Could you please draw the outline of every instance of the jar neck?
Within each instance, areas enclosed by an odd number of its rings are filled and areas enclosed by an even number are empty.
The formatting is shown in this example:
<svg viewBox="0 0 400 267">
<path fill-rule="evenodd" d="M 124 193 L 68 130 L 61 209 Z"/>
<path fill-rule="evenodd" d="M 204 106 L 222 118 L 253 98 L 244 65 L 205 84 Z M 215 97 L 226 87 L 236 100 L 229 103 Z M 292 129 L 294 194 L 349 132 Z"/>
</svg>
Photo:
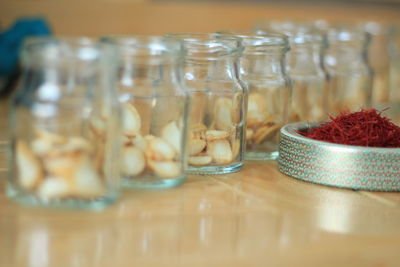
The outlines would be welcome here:
<svg viewBox="0 0 400 267">
<path fill-rule="evenodd" d="M 199 83 L 203 83 L 214 82 L 218 81 L 221 82 L 227 81 L 238 80 L 239 74 L 238 56 L 234 55 L 230 56 L 224 56 L 220 58 L 207 59 L 195 58 L 186 58 L 184 62 L 183 73 L 185 81 L 189 88 L 196 88 L 197 91 L 200 88 Z M 192 86 L 193 82 L 197 84 L 196 86 Z"/>
<path fill-rule="evenodd" d="M 297 73 L 315 74 L 321 72 L 322 64 L 321 66 L 322 60 L 323 45 L 316 43 L 304 43 L 302 44 L 292 44 L 291 49 L 287 57 L 287 67 L 290 74 L 294 73 L 299 74 Z"/>
<path fill-rule="evenodd" d="M 285 70 L 285 52 L 278 52 L 276 53 L 245 53 L 241 60 L 241 72 L 240 70 L 241 77 L 244 81 L 258 77 L 254 79 L 272 78 L 277 77 L 281 77 L 286 75 Z"/>
</svg>

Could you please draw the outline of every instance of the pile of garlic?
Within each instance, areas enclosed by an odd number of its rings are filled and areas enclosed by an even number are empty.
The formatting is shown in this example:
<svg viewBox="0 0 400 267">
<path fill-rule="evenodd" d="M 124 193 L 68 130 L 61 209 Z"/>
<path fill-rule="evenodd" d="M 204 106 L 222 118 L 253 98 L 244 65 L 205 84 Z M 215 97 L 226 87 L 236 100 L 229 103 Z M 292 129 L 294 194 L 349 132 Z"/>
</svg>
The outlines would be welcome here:
<svg viewBox="0 0 400 267">
<path fill-rule="evenodd" d="M 99 156 L 89 141 L 81 137 L 67 137 L 41 130 L 37 130 L 36 137 L 30 144 L 23 140 L 16 140 L 16 160 L 19 185 L 26 190 L 34 192 L 42 199 L 69 198 L 93 198 L 103 196 L 106 192 L 106 188 L 100 171 L 96 166 L 96 161 Z"/>
<path fill-rule="evenodd" d="M 154 175 L 158 177 L 171 179 L 181 177 L 183 173 L 180 162 L 182 133 L 176 121 L 172 121 L 168 123 L 162 128 L 160 137 L 149 135 L 143 136 L 140 134 L 142 121 L 138 111 L 133 104 L 129 103 L 122 104 L 123 132 L 122 164 L 121 169 L 123 177 L 147 176 L 145 174 Z"/>
<path fill-rule="evenodd" d="M 246 140 L 247 146 L 251 147 L 253 145 L 259 145 L 267 141 L 271 141 L 276 137 L 278 132 L 281 127 L 281 124 L 277 123 L 274 119 L 268 112 L 268 108 L 266 100 L 264 96 L 259 93 L 255 92 L 250 94 L 249 93 L 248 104 L 247 121 L 246 136 Z"/>
<path fill-rule="evenodd" d="M 213 121 L 209 127 L 208 127 L 202 123 L 195 123 L 191 126 L 189 134 L 189 157 L 188 164 L 194 166 L 217 165 L 229 164 L 234 161 L 239 153 L 241 143 L 236 134 L 239 117 L 239 111 L 233 109 L 237 106 L 230 98 L 221 97 L 216 100 L 213 112 Z"/>
</svg>

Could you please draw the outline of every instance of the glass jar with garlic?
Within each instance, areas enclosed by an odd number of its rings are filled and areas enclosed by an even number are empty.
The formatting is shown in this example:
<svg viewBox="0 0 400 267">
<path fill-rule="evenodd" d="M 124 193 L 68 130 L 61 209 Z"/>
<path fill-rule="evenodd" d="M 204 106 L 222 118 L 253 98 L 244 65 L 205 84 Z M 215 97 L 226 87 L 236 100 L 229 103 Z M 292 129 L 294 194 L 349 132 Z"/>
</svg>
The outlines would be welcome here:
<svg viewBox="0 0 400 267">
<path fill-rule="evenodd" d="M 189 106 L 189 97 L 180 80 L 180 70 L 183 55 L 180 42 L 166 39 L 162 37 L 152 36 L 110 36 L 102 38 L 102 42 L 111 44 L 118 49 L 119 59 L 117 75 L 118 92 L 122 110 L 122 120 L 121 165 L 122 185 L 126 187 L 151 188 L 166 188 L 180 185 L 186 178 L 185 172 L 186 164 L 186 151 L 187 121 Z"/>
<path fill-rule="evenodd" d="M 119 179 L 119 169 L 114 160 L 118 155 L 118 141 L 120 126 L 119 109 L 113 81 L 115 72 L 114 51 L 111 47 L 86 38 L 49 38 L 42 37 L 27 40 L 23 46 L 21 60 L 23 70 L 17 92 L 12 101 L 12 112 L 10 112 L 10 128 L 12 142 L 11 165 L 7 190 L 8 196 L 19 202 L 30 205 L 75 208 L 100 208 L 113 202 L 118 197 Z"/>
<path fill-rule="evenodd" d="M 238 59 L 243 49 L 240 38 L 232 37 L 219 37 L 215 34 L 174 33 L 166 36 L 170 39 L 181 40 L 186 51 L 183 68 L 183 79 L 190 94 L 191 102 L 191 110 L 189 118 L 190 123 L 188 140 L 188 169 L 189 173 L 210 174 L 220 174 L 234 172 L 240 170 L 243 164 L 245 112 L 245 105 L 247 97 L 247 91 L 244 84 L 239 80 L 238 71 Z"/>
<path fill-rule="evenodd" d="M 287 37 L 281 34 L 261 34 L 232 31 L 219 31 L 220 36 L 236 36 L 243 39 L 244 52 L 240 60 L 240 77 L 247 85 L 249 91 L 247 113 L 246 140 L 246 151 L 245 158 L 251 160 L 265 160 L 276 159 L 278 155 L 279 129 L 287 122 L 288 116 L 288 112 L 291 90 L 290 81 L 285 71 L 285 55 L 289 48 Z"/>
</svg>

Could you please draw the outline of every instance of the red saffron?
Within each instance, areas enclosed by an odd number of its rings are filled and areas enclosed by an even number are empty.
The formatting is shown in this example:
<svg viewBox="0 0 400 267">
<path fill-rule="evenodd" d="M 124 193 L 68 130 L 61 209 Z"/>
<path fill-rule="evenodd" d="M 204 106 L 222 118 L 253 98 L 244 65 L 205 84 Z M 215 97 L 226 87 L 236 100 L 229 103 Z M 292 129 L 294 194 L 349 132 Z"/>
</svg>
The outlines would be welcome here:
<svg viewBox="0 0 400 267">
<path fill-rule="evenodd" d="M 372 147 L 377 147 L 396 148 L 400 147 L 400 127 L 391 122 L 388 118 L 381 115 L 382 112 L 379 112 L 375 109 L 368 109 L 353 113 L 343 112 L 336 117 L 329 116 L 330 121 L 321 125 L 318 127 L 298 132 L 304 136 L 312 139 L 334 143 L 348 145 Z"/>
</svg>

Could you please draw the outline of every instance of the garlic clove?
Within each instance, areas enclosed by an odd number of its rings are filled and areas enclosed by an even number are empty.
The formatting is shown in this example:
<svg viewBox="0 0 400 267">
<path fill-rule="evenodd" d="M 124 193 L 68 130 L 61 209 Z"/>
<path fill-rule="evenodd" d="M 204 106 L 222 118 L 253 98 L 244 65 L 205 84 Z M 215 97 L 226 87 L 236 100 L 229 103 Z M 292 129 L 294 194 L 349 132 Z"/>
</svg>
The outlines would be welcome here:
<svg viewBox="0 0 400 267">
<path fill-rule="evenodd" d="M 211 163 L 212 159 L 210 156 L 206 155 L 204 156 L 193 156 L 189 157 L 188 162 L 190 165 L 197 166 L 202 166 L 207 165 Z"/>
<path fill-rule="evenodd" d="M 206 141 L 205 141 L 201 139 L 192 139 L 189 144 L 189 155 L 195 155 L 203 151 L 206 146 Z"/>
<path fill-rule="evenodd" d="M 271 139 L 279 132 L 280 126 L 279 124 L 275 124 L 271 126 L 263 126 L 257 129 L 253 136 L 253 138 L 256 144 L 260 144 L 267 140 Z"/>
<path fill-rule="evenodd" d="M 248 140 L 252 139 L 252 137 L 254 133 L 255 132 L 251 129 L 247 128 L 246 131 L 246 140 Z"/>
<path fill-rule="evenodd" d="M 149 143 L 146 149 L 145 153 L 146 157 L 149 160 L 162 161 L 167 161 L 171 160 L 175 157 L 176 153 L 176 152 L 172 146 L 168 143 L 162 139 L 157 137 L 154 137 Z"/>
<path fill-rule="evenodd" d="M 206 137 L 207 141 L 211 141 L 220 139 L 224 139 L 228 137 L 229 135 L 230 134 L 226 131 L 214 130 L 210 130 L 206 131 Z"/>
<path fill-rule="evenodd" d="M 92 163 L 88 157 L 83 157 L 80 163 L 77 167 L 74 172 L 74 182 L 73 180 L 74 188 L 74 195 L 81 197 L 97 197 L 101 196 L 105 194 L 105 187 L 101 179 Z"/>
<path fill-rule="evenodd" d="M 122 122 L 123 130 L 124 134 L 131 136 L 133 136 L 139 133 L 141 128 L 141 119 L 139 114 L 135 107 L 132 104 L 126 103 L 122 105 Z"/>
<path fill-rule="evenodd" d="M 181 146 L 181 132 L 178 127 L 177 123 L 174 121 L 173 121 L 164 126 L 164 127 L 161 132 L 161 137 L 171 145 L 175 150 L 178 154 L 180 154 Z"/>
<path fill-rule="evenodd" d="M 181 172 L 181 169 L 179 164 L 175 162 L 171 161 L 149 161 L 149 167 L 154 171 L 157 176 L 164 178 L 174 178 L 180 176 Z"/>
<path fill-rule="evenodd" d="M 19 184 L 26 189 L 30 190 L 36 187 L 42 180 L 44 175 L 42 167 L 40 161 L 34 154 L 30 149 L 28 145 L 25 141 L 17 141 L 16 146 L 16 161 L 18 172 L 18 176 Z"/>
<path fill-rule="evenodd" d="M 208 143 L 207 146 L 207 154 L 211 156 L 212 158 L 216 163 L 223 164 L 231 162 L 233 158 L 232 150 L 230 145 L 228 141 L 224 139 L 219 139 L 221 140 L 216 140 Z"/>
<path fill-rule="evenodd" d="M 142 150 L 136 147 L 126 147 L 123 149 L 122 158 L 122 167 L 121 165 L 123 175 L 131 176 L 135 176 L 140 174 L 144 169 L 146 165 L 144 154 Z"/>
</svg>

